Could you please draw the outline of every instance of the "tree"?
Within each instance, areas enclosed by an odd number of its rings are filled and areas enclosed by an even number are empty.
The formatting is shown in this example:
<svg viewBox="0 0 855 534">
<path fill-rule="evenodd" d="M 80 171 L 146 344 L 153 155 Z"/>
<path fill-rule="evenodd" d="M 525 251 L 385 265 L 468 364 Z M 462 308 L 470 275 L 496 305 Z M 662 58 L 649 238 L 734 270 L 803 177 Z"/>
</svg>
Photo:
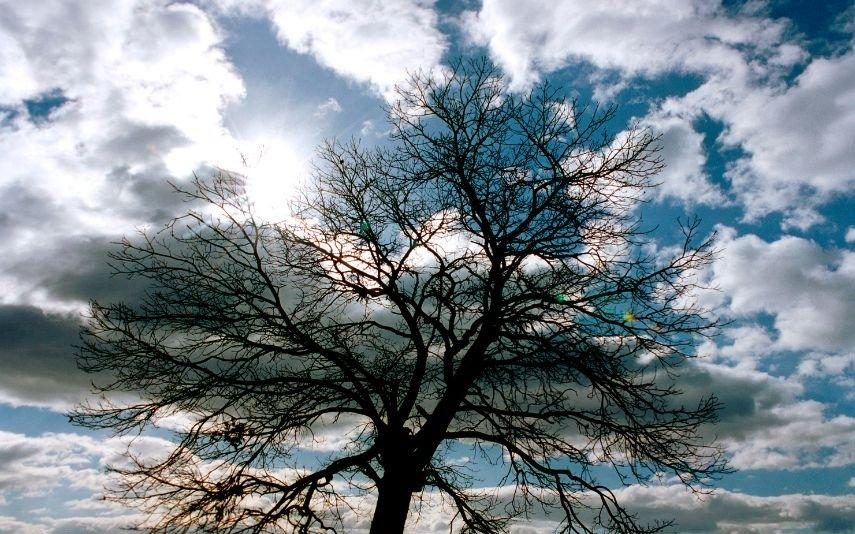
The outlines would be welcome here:
<svg viewBox="0 0 855 534">
<path fill-rule="evenodd" d="M 244 195 L 239 176 L 225 172 L 182 192 L 199 207 L 156 232 L 125 240 L 113 257 L 116 272 L 149 281 L 150 290 L 139 305 L 93 303 L 79 352 L 81 368 L 113 377 L 99 385 L 102 400 L 80 408 L 72 417 L 81 424 L 125 433 L 141 431 L 169 414 L 182 414 L 191 421 L 177 434 L 171 455 L 152 459 L 130 456 L 130 466 L 114 467 L 122 481 L 112 498 L 131 501 L 148 513 L 152 531 L 307 532 L 334 530 L 353 506 L 373 503 L 371 534 L 402 532 L 414 497 L 441 496 L 454 513 L 454 525 L 468 532 L 505 532 L 512 521 L 542 507 L 551 511 L 565 532 L 654 532 L 668 523 L 642 524 L 597 477 L 598 466 L 610 466 L 626 484 L 670 471 L 695 491 L 703 491 L 708 478 L 727 470 L 720 448 L 702 438 L 702 427 L 714 421 L 718 403 L 712 396 L 685 407 L 676 371 L 700 336 L 711 334 L 716 326 L 692 300 L 693 272 L 713 258 L 710 240 L 697 242 L 698 222 L 683 224 L 683 246 L 656 252 L 642 229 L 637 208 L 662 166 L 657 138 L 636 126 L 616 137 L 603 133 L 615 110 L 581 106 L 545 83 L 522 95 L 506 91 L 501 75 L 484 60 L 459 62 L 440 74 L 414 74 L 388 110 L 392 142 L 379 149 L 332 141 L 320 147 L 314 180 L 281 223 L 259 221 Z M 472 489 L 479 474 L 446 458 L 462 450 L 492 465 L 511 494 Z M 317 432 L 336 427 L 347 444 L 332 452 L 306 454 Z M 121 404 L 107 399 L 116 392 L 134 393 L 138 400 Z"/>
</svg>

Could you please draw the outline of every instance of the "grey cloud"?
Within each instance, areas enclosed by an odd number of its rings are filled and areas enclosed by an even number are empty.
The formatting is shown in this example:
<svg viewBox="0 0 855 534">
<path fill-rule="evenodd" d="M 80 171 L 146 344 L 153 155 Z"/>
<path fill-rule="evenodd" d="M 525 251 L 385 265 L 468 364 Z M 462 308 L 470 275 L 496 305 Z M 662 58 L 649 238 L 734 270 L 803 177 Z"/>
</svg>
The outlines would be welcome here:
<svg viewBox="0 0 855 534">
<path fill-rule="evenodd" d="M 130 121 L 124 121 L 114 127 L 116 134 L 98 148 L 106 163 L 113 161 L 132 161 L 138 164 L 143 162 L 148 165 L 162 165 L 162 157 L 170 151 L 187 144 L 191 141 L 173 125 L 151 125 L 141 124 Z"/>
<path fill-rule="evenodd" d="M 785 236 L 775 241 L 767 242 L 755 235 L 736 236 L 733 230 L 724 227 L 720 244 L 724 252 L 712 268 L 712 285 L 720 288 L 732 313 L 737 316 L 747 316 L 763 312 L 773 315 L 779 336 L 775 348 L 782 350 L 804 350 L 845 351 L 855 345 L 855 330 L 850 327 L 851 319 L 855 314 L 855 251 L 826 249 L 809 240 L 793 236 Z"/>
<path fill-rule="evenodd" d="M 135 301 L 141 296 L 145 286 L 141 281 L 113 275 L 108 263 L 108 253 L 118 247 L 114 244 L 122 235 L 109 236 L 75 236 L 62 240 L 46 239 L 4 263 L 4 272 L 14 278 L 24 294 L 35 291 L 42 292 L 46 298 L 59 303 L 76 302 L 81 304 L 91 299 L 102 301 Z"/>
<path fill-rule="evenodd" d="M 720 419 L 712 430 L 721 437 L 736 439 L 744 439 L 755 429 L 781 424 L 782 419 L 768 411 L 772 408 L 792 403 L 801 390 L 797 385 L 757 372 L 736 371 L 729 367 L 704 364 L 694 362 L 688 366 L 677 381 L 677 385 L 686 393 L 686 398 L 691 399 L 715 394 L 724 406 L 719 413 Z"/>
<path fill-rule="evenodd" d="M 133 172 L 127 165 L 114 167 L 107 176 L 108 185 L 106 189 L 112 194 L 123 199 L 117 207 L 122 216 L 151 225 L 156 228 L 161 226 L 176 216 L 183 215 L 189 209 L 199 206 L 199 202 L 188 202 L 186 197 L 176 192 L 172 184 L 178 187 L 186 186 L 186 180 L 173 178 L 162 165 L 155 165 L 144 171 Z M 211 176 L 217 171 L 209 166 L 200 166 L 195 173 L 202 178 Z"/>
<path fill-rule="evenodd" d="M 677 382 L 685 390 L 689 399 L 713 393 L 724 403 L 719 422 L 704 430 L 709 437 L 717 436 L 730 453 L 732 465 L 740 469 L 796 469 L 814 466 L 843 466 L 855 462 L 850 445 L 855 438 L 855 418 L 842 415 L 830 416 L 826 414 L 826 406 L 816 401 L 801 398 L 802 388 L 799 383 L 760 372 L 712 364 L 701 364 L 695 366 Z"/>
<path fill-rule="evenodd" d="M 795 494 L 767 497 L 758 497 L 735 492 L 719 491 L 712 495 L 704 497 L 689 495 L 681 488 L 673 486 L 642 488 L 636 486 L 621 492 L 622 500 L 644 519 L 674 517 L 678 526 L 670 532 L 724 533 L 733 534 L 769 534 L 783 532 L 851 532 L 855 525 L 855 495 L 833 496 Z"/>
<path fill-rule="evenodd" d="M 5 466 L 7 467 L 15 464 L 35 455 L 37 451 L 23 443 L 8 443 L 0 442 L 0 466 Z"/>
<path fill-rule="evenodd" d="M 0 230 L 7 240 L 16 232 L 42 225 L 54 223 L 60 220 L 64 214 L 63 208 L 50 199 L 47 199 L 36 191 L 26 187 L 19 183 L 12 183 L 0 188 L 0 198 L 2 202 L 0 206 Z"/>
<path fill-rule="evenodd" d="M 0 306 L 0 399 L 19 404 L 28 404 L 63 408 L 67 407 L 88 390 L 90 377 L 77 370 L 71 346 L 78 341 L 79 318 L 75 317 L 48 315 L 37 308 L 26 306 Z"/>
</svg>

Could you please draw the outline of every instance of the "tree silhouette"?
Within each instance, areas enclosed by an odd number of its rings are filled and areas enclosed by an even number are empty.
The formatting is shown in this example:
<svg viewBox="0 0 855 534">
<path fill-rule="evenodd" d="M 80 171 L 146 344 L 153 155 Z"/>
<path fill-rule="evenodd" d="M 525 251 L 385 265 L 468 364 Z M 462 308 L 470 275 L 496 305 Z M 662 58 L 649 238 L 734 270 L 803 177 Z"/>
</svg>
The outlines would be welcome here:
<svg viewBox="0 0 855 534">
<path fill-rule="evenodd" d="M 702 426 L 714 421 L 718 404 L 713 396 L 685 407 L 674 370 L 691 354 L 697 338 L 716 327 L 692 301 L 693 271 L 712 260 L 710 241 L 696 243 L 697 221 L 683 225 L 683 246 L 656 252 L 641 227 L 637 208 L 662 166 L 656 137 L 636 126 L 616 137 L 603 133 L 615 110 L 582 107 L 545 83 L 522 95 L 506 91 L 501 75 L 485 61 L 460 61 L 441 74 L 414 74 L 388 110 L 392 141 L 381 149 L 329 142 L 320 148 L 314 179 L 281 223 L 258 221 L 236 176 L 225 172 L 182 193 L 201 206 L 157 232 L 126 240 L 113 256 L 115 271 L 151 282 L 146 298 L 134 305 L 93 303 L 78 355 L 82 369 L 112 377 L 97 386 L 104 396 L 71 415 L 80 425 L 136 433 L 170 414 L 181 414 L 191 421 L 177 433 L 171 454 L 152 459 L 129 455 L 128 464 L 113 468 L 122 481 L 110 497 L 131 502 L 150 514 L 144 526 L 161 532 L 331 532 L 373 507 L 371 534 L 402 532 L 415 498 L 438 498 L 454 512 L 453 528 L 482 533 L 502 532 L 542 506 L 565 532 L 654 532 L 669 523 L 641 524 L 598 477 L 598 466 L 610 466 L 624 483 L 648 480 L 655 473 L 672 473 L 695 491 L 703 491 L 708 478 L 726 470 L 720 449 L 701 437 Z M 320 433 L 335 431 L 340 444 L 334 451 L 308 453 Z M 489 462 L 502 490 L 480 489 L 478 466 Z M 462 451 L 477 461 L 467 466 L 448 459 Z M 119 391 L 126 402 L 110 401 Z"/>
</svg>

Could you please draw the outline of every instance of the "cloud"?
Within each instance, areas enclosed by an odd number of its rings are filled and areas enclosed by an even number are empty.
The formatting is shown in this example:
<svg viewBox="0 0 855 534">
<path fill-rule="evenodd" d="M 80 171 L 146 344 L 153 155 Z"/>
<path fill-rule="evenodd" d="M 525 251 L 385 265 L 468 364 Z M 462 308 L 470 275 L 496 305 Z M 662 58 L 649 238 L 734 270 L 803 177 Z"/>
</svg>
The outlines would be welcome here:
<svg viewBox="0 0 855 534">
<path fill-rule="evenodd" d="M 719 421 L 703 431 L 709 438 L 716 437 L 729 453 L 731 465 L 738 469 L 779 469 L 790 470 L 811 467 L 840 467 L 855 463 L 855 455 L 849 446 L 855 439 L 855 418 L 843 415 L 826 416 L 827 407 L 823 403 L 803 398 L 804 388 L 798 378 L 782 378 L 745 367 L 735 368 L 728 365 L 695 360 L 685 367 L 676 381 L 676 386 L 686 394 L 679 400 L 691 406 L 695 399 L 715 394 L 723 406 L 719 413 Z"/>
<path fill-rule="evenodd" d="M 3 131 L 3 147 L 9 150 L 10 169 L 20 172 L 16 167 L 21 157 L 35 155 L 15 145 L 25 142 L 51 141 L 48 162 L 62 161 L 64 170 L 111 169 L 126 164 L 135 172 L 157 163 L 167 163 L 170 170 L 188 172 L 195 167 L 194 156 L 201 156 L 199 145 L 210 145 L 224 134 L 220 114 L 225 105 L 243 96 L 243 85 L 219 45 L 222 40 L 218 29 L 207 15 L 191 4 L 170 2 L 41 2 L 37 4 L 3 1 L 7 21 L 0 32 L 17 53 L 9 55 L 0 72 L 17 71 L 29 73 L 26 78 L 3 77 L 5 90 L 0 96 L 0 105 L 16 107 L 47 92 L 59 90 L 69 101 L 58 109 L 47 127 L 35 128 L 22 113 L 12 127 Z M 69 192 L 80 193 L 92 190 L 71 187 Z M 67 172 L 57 177 L 57 182 L 68 176 Z"/>
<path fill-rule="evenodd" d="M 802 376 L 815 377 L 828 377 L 843 381 L 850 386 L 854 385 L 852 376 L 855 369 L 855 351 L 843 354 L 833 354 L 811 353 L 801 360 L 796 373 Z"/>
<path fill-rule="evenodd" d="M 776 211 L 785 213 L 784 226 L 805 229 L 823 220 L 816 208 L 835 196 L 850 192 L 855 184 L 855 152 L 850 149 L 855 130 L 855 54 L 851 49 L 833 57 L 814 58 L 792 83 L 786 80 L 793 67 L 808 62 L 809 56 L 797 41 L 790 40 L 790 23 L 785 19 L 769 20 L 744 8 L 738 13 L 711 2 L 635 2 L 623 1 L 594 4 L 579 2 L 528 2 L 523 5 L 507 0 L 486 0 L 478 11 L 465 12 L 462 23 L 473 42 L 486 46 L 494 60 L 510 75 L 513 87 L 524 88 L 545 74 L 571 64 L 586 63 L 596 67 L 589 77 L 597 95 L 610 97 L 635 78 L 655 78 L 672 74 L 701 76 L 701 86 L 683 97 L 673 97 L 653 107 L 647 120 L 665 134 L 672 170 L 665 172 L 659 198 L 670 197 L 686 202 L 716 202 L 721 200 L 702 172 L 705 156 L 700 148 L 699 135 L 689 124 L 703 116 L 721 122 L 725 128 L 718 140 L 722 148 L 738 148 L 744 153 L 726 171 L 732 195 L 744 207 L 746 220 L 754 220 Z"/>
<path fill-rule="evenodd" d="M 338 113 L 342 111 L 342 108 L 339 102 L 334 98 L 330 97 L 323 103 L 318 106 L 316 111 L 314 115 L 317 117 L 323 117 L 331 113 Z"/>
<path fill-rule="evenodd" d="M 725 328 L 722 333 L 723 337 L 732 343 L 726 344 L 718 344 L 712 340 L 706 340 L 698 346 L 698 352 L 699 356 L 711 359 L 716 362 L 727 363 L 730 367 L 754 370 L 762 359 L 775 352 L 775 344 L 772 334 L 761 326 L 754 324 L 740 324 L 742 325 Z"/>
<path fill-rule="evenodd" d="M 9 516 L 0 516 L 0 533 L 5 534 L 44 534 L 44 529 L 36 525 L 24 522 Z"/>
<path fill-rule="evenodd" d="M 193 4 L 163 1 L 99 2 L 72 1 L 18 2 L 0 0 L 4 16 L 0 29 L 0 41 L 7 52 L 0 54 L 0 107 L 9 111 L 0 126 L 0 224 L 6 232 L 0 244 L 2 303 L 29 304 L 69 312 L 79 308 L 80 302 L 61 302 L 51 290 L 66 284 L 62 267 L 78 268 L 83 264 L 77 246 L 91 251 L 144 223 L 160 223 L 178 210 L 180 199 L 168 191 L 167 178 L 182 180 L 206 162 L 222 161 L 235 143 L 221 122 L 225 107 L 243 97 L 243 84 L 222 50 L 220 31 L 210 17 Z"/>
<path fill-rule="evenodd" d="M 786 213 L 785 227 L 808 228 L 822 219 L 815 208 L 837 195 L 848 194 L 855 185 L 855 154 L 851 147 L 851 140 L 855 135 L 855 52 L 851 51 L 838 57 L 814 59 L 792 85 L 761 86 L 725 76 L 715 77 L 684 97 L 665 104 L 672 110 L 682 110 L 699 117 L 702 112 L 721 122 L 726 126 L 718 140 L 726 147 L 738 147 L 746 154 L 731 164 L 726 173 L 733 191 L 744 206 L 746 219 L 755 219 L 777 210 Z"/>
<path fill-rule="evenodd" d="M 678 484 L 647 485 L 633 485 L 614 491 L 620 502 L 631 512 L 636 513 L 640 524 L 672 519 L 676 520 L 676 526 L 664 532 L 692 532 L 714 534 L 760 534 L 834 532 L 850 532 L 855 520 L 855 495 L 840 496 L 793 494 L 759 497 L 735 491 L 717 490 L 713 495 L 694 495 Z M 408 523 L 408 532 L 449 532 L 452 513 L 448 504 L 443 505 L 435 492 L 427 492 L 422 497 L 417 513 L 415 507 L 411 510 Z M 512 523 L 508 531 L 513 534 L 550 534 L 557 531 L 557 510 L 534 507 L 527 516 Z M 482 488 L 487 492 L 497 495 L 496 509 L 501 510 L 516 497 L 511 485 L 498 488 Z M 368 531 L 368 522 L 352 513 L 346 513 L 344 517 L 347 532 L 364 533 Z M 580 516 L 583 520 L 591 517 L 590 511 L 581 510 Z M 374 504 L 370 500 L 361 504 Z M 453 524 L 459 528 L 460 520 Z"/>
<path fill-rule="evenodd" d="M 653 77 L 668 72 L 723 72 L 746 68 L 739 48 L 767 54 L 778 51 L 781 62 L 796 62 L 804 55 L 796 46 L 782 50 L 778 47 L 787 28 L 787 23 L 744 15 L 729 15 L 716 3 L 699 1 L 675 3 L 664 1 L 635 2 L 628 0 L 599 3 L 576 1 L 559 2 L 539 1 L 521 3 L 508 0 L 485 0 L 478 12 L 470 11 L 463 15 L 463 26 L 472 40 L 488 47 L 492 58 L 512 77 L 514 87 L 526 87 L 544 74 L 580 60 L 589 62 L 600 69 L 617 70 L 625 76 Z"/>
<path fill-rule="evenodd" d="M 72 345 L 78 341 L 79 320 L 76 316 L 49 315 L 34 307 L 22 306 L 0 306 L 0 401 L 14 405 L 27 405 L 47 407 L 59 410 L 69 409 L 75 401 L 80 400 L 88 391 L 91 378 L 77 370 L 74 359 Z"/>
<path fill-rule="evenodd" d="M 439 17 L 430 0 L 394 0 L 379 2 L 368 0 L 325 0 L 320 2 L 305 0 L 255 0 L 248 2 L 220 0 L 219 5 L 227 13 L 263 15 L 272 21 L 280 42 L 299 53 L 310 54 L 322 65 L 347 78 L 367 84 L 388 98 L 393 97 L 395 84 L 402 82 L 407 72 L 422 68 L 428 70 L 438 66 L 447 47 L 446 38 L 438 29 Z"/>
<path fill-rule="evenodd" d="M 805 532 L 850 532 L 855 524 L 855 495 L 834 496 L 794 494 L 764 497 L 748 495 L 743 493 L 719 490 L 712 495 L 700 498 L 687 492 L 679 485 L 645 487 L 634 486 L 618 491 L 622 502 L 638 513 L 641 518 L 649 521 L 658 518 L 675 518 L 679 532 L 692 532 L 742 534 L 770 534 L 784 531 Z"/>
<path fill-rule="evenodd" d="M 730 312 L 738 317 L 749 317 L 756 314 L 765 313 L 774 317 L 774 326 L 778 335 L 775 345 L 778 350 L 798 350 L 843 351 L 855 346 L 855 331 L 851 327 L 851 319 L 855 314 L 855 251 L 847 250 L 826 249 L 807 239 L 786 235 L 775 241 L 768 242 L 753 234 L 737 237 L 733 229 L 723 228 L 719 245 L 723 250 L 720 257 L 712 267 L 711 284 L 720 289 Z"/>
<path fill-rule="evenodd" d="M 0 503 L 0 509 L 14 510 L 20 517 L 0 516 L 0 532 L 43 532 L 69 534 L 80 532 L 114 532 L 128 526 L 139 517 L 117 505 L 97 499 L 111 479 L 102 469 L 109 464 L 124 463 L 124 452 L 130 446 L 134 453 L 147 457 L 165 454 L 170 446 L 165 440 L 153 437 L 117 438 L 99 439 L 93 436 L 69 433 L 45 433 L 35 437 L 0 430 L 0 492 L 7 497 L 7 503 Z M 52 503 L 59 501 L 60 507 L 47 506 L 35 511 L 27 498 L 38 498 L 39 502 Z M 68 491 L 84 492 L 90 496 L 84 500 L 68 498 Z M 74 517 L 67 513 L 76 510 L 89 510 L 88 514 Z"/>
<path fill-rule="evenodd" d="M 666 167 L 655 179 L 660 185 L 653 191 L 658 199 L 672 198 L 689 205 L 696 204 L 721 205 L 725 200 L 724 195 L 710 180 L 704 169 L 707 157 L 703 145 L 703 135 L 694 129 L 690 120 L 676 116 L 650 114 L 641 121 L 641 125 L 649 128 L 655 134 L 661 135 L 662 154 Z"/>
</svg>

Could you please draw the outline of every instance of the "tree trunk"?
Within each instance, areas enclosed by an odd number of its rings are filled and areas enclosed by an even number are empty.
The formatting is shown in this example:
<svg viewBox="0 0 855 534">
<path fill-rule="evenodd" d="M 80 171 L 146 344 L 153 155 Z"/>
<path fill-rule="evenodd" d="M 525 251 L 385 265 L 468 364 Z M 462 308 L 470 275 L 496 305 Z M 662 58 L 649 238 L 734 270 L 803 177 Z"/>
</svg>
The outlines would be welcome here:
<svg viewBox="0 0 855 534">
<path fill-rule="evenodd" d="M 408 480 L 407 473 L 402 470 L 395 469 L 386 471 L 378 488 L 378 498 L 371 525 L 370 534 L 403 534 L 412 495 L 412 480 Z"/>
</svg>

